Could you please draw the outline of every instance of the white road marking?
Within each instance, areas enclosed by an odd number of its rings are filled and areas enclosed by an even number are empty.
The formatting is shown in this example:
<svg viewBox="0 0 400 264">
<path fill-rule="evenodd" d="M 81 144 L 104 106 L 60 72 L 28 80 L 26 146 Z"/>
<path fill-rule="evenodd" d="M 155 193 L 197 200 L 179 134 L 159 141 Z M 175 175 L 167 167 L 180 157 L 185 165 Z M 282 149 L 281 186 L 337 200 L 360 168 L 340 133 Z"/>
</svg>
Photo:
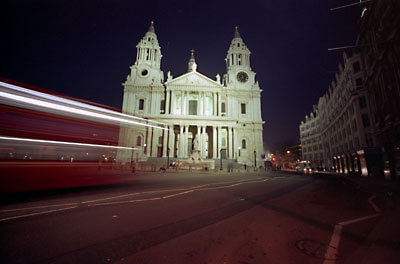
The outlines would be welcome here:
<svg viewBox="0 0 400 264">
<path fill-rule="evenodd" d="M 376 194 L 373 194 L 368 200 L 368 201 L 370 204 L 374 209 L 377 213 L 381 213 L 381 211 L 375 204 L 372 200 L 376 197 Z"/>
<path fill-rule="evenodd" d="M 180 191 L 184 191 L 193 189 L 197 189 L 203 187 L 211 185 L 218 185 L 237 182 L 241 182 L 251 180 L 253 180 L 254 179 L 242 179 L 243 180 L 235 181 L 219 182 L 211 183 L 190 187 L 185 188 L 169 189 L 165 189 L 152 191 L 142 192 L 130 193 L 122 195 L 103 198 L 93 200 L 83 201 L 82 204 L 93 203 L 101 201 L 111 200 L 121 198 L 138 195 L 143 194 L 148 194 L 166 192 Z M 255 178 L 254 181 L 255 180 L 262 179 L 263 178 Z"/>
<path fill-rule="evenodd" d="M 362 217 L 346 221 L 342 222 L 341 222 L 338 224 L 345 226 L 343 225 L 347 225 L 362 221 L 372 218 L 376 217 L 380 215 L 380 213 L 376 213 L 376 214 L 369 215 Z"/>
<path fill-rule="evenodd" d="M 76 205 L 79 203 L 64 203 L 66 204 L 61 204 L 47 205 L 43 206 L 29 207 L 20 208 L 12 209 L 0 210 L 0 213 L 11 212 L 18 211 L 29 210 L 40 209 L 52 207 L 68 206 L 71 205 Z"/>
<path fill-rule="evenodd" d="M 4 218 L 0 219 L 0 222 L 14 219 L 27 217 L 32 216 L 38 215 L 51 213 L 55 212 L 68 210 L 73 209 L 79 207 L 77 206 L 72 206 L 74 207 L 70 207 L 58 209 L 46 211 L 35 213 L 28 214 L 16 216 Z"/>
<path fill-rule="evenodd" d="M 128 203 L 142 202 L 166 199 L 186 194 L 191 193 L 195 191 L 203 191 L 219 189 L 230 188 L 244 184 L 256 183 L 268 181 L 270 179 L 257 178 L 253 179 L 243 179 L 236 181 L 231 181 L 210 183 L 186 188 L 168 189 L 143 192 L 131 193 L 110 197 L 93 200 L 84 201 L 79 204 L 87 204 L 87 206 L 91 206 L 112 205 Z M 18 208 L 14 209 L 0 210 L 0 213 L 13 212 L 26 210 L 41 209 L 52 207 L 66 206 L 71 205 L 76 205 L 76 206 L 40 212 L 9 217 L 0 219 L 0 221 L 4 221 L 26 217 L 44 214 L 77 208 L 79 203 L 66 203 L 64 204 L 60 204 L 40 206 L 34 207 Z M 122 201 L 109 202 L 101 203 L 96 203 L 96 202 L 116 199 L 120 198 L 124 198 L 141 194 L 147 194 L 167 192 L 172 192 L 175 191 L 184 191 L 177 193 L 160 197 Z M 214 187 L 203 188 L 211 185 L 218 185 Z M 229 185 L 224 185 L 224 184 L 234 183 Z M 224 186 L 217 186 L 222 185 Z M 97 204 L 90 204 L 95 203 Z"/>
<path fill-rule="evenodd" d="M 143 202 L 156 200 L 160 200 L 162 198 L 157 197 L 155 198 L 142 199 L 134 200 L 121 201 L 111 202 L 103 203 L 93 204 L 89 204 L 88 207 L 94 206 L 111 205 L 121 204 L 130 203 Z"/>
<path fill-rule="evenodd" d="M 372 196 L 368 198 L 368 202 L 373 208 L 377 213 L 358 218 L 345 221 L 343 221 L 335 225 L 334 231 L 330 240 L 329 245 L 325 254 L 325 258 L 326 258 L 323 263 L 324 264 L 332 264 L 336 263 L 336 259 L 338 255 L 338 251 L 341 237 L 341 232 L 344 226 L 376 217 L 380 215 L 381 214 L 381 210 L 374 204 L 372 200 L 376 197 L 376 194 L 373 194 Z"/>
<path fill-rule="evenodd" d="M 326 258 L 323 264 L 334 263 L 338 255 L 338 249 L 341 237 L 341 233 L 343 226 L 339 224 L 335 226 L 333 234 L 329 243 L 329 245 L 325 254 L 325 258 Z"/>
<path fill-rule="evenodd" d="M 193 192 L 195 190 L 190 190 L 188 191 L 182 192 L 170 195 L 164 196 L 161 198 L 165 199 L 181 195 Z"/>
</svg>

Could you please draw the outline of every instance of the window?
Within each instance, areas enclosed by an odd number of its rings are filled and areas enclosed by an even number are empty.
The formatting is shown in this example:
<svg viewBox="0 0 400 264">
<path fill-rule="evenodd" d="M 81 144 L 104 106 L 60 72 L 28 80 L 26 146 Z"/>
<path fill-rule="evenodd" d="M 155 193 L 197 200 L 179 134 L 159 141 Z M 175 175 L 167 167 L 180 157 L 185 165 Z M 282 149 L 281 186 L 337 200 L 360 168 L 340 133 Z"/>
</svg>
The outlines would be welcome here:
<svg viewBox="0 0 400 264">
<path fill-rule="evenodd" d="M 138 136 L 136 142 L 136 146 L 141 146 L 141 136 Z"/>
<path fill-rule="evenodd" d="M 366 106 L 366 100 L 365 96 L 362 96 L 358 98 L 359 100 L 359 104 L 360 108 L 365 108 Z"/>
<path fill-rule="evenodd" d="M 370 126 L 370 121 L 368 115 L 369 114 L 362 114 L 362 120 L 364 128 L 369 128 Z"/>
<path fill-rule="evenodd" d="M 365 137 L 366 137 L 366 141 L 367 147 L 373 147 L 373 140 L 371 135 L 370 134 L 366 134 Z"/>
<path fill-rule="evenodd" d="M 161 100 L 160 109 L 160 113 L 164 113 L 165 111 L 165 100 Z"/>
<path fill-rule="evenodd" d="M 356 86 L 359 88 L 363 86 L 363 82 L 362 78 L 358 78 L 354 81 L 356 82 Z"/>
<path fill-rule="evenodd" d="M 164 113 L 165 111 L 165 100 L 161 100 L 160 107 L 160 113 Z"/>
<path fill-rule="evenodd" d="M 158 138 L 158 144 L 163 144 L 163 138 L 164 137 L 160 136 Z"/>
<path fill-rule="evenodd" d="M 355 62 L 353 65 L 353 69 L 354 73 L 356 73 L 360 71 L 360 63 L 359 62 Z"/>
<path fill-rule="evenodd" d="M 139 110 L 144 110 L 144 99 L 139 99 Z"/>
<path fill-rule="evenodd" d="M 242 102 L 241 107 L 241 114 L 246 114 L 246 104 L 243 104 Z"/>
<path fill-rule="evenodd" d="M 244 138 L 242 141 L 242 149 L 246 149 L 246 141 Z"/>
<path fill-rule="evenodd" d="M 223 137 L 222 140 L 222 147 L 225 147 L 226 145 L 226 138 Z"/>
<path fill-rule="evenodd" d="M 189 115 L 197 115 L 197 100 L 189 100 Z"/>
<path fill-rule="evenodd" d="M 226 111 L 225 106 L 225 102 L 222 102 L 221 105 L 221 113 L 225 113 Z"/>
</svg>

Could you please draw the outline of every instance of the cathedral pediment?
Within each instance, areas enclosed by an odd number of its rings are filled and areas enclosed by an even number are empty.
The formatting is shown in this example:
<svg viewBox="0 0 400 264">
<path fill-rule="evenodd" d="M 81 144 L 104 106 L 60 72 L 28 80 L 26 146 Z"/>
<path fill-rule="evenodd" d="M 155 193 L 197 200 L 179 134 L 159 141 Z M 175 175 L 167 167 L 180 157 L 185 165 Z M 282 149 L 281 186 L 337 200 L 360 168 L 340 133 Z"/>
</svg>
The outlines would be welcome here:
<svg viewBox="0 0 400 264">
<path fill-rule="evenodd" d="M 180 76 L 173 79 L 167 81 L 165 84 L 169 86 L 197 86 L 212 87 L 219 88 L 223 86 L 218 82 L 213 80 L 202 74 L 195 71 L 192 71 Z"/>
</svg>

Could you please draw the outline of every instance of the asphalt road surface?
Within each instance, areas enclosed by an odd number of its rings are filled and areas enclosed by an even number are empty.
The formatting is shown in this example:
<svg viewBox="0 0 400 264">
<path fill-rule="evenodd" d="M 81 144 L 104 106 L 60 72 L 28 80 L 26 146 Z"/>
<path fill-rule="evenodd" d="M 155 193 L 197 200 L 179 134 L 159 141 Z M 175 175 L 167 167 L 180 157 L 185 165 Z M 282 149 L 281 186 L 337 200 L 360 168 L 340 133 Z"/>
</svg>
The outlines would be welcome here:
<svg viewBox="0 0 400 264">
<path fill-rule="evenodd" d="M 206 263 L 355 263 L 360 260 L 359 252 L 366 249 L 365 242 L 379 219 L 380 209 L 374 202 L 373 194 L 364 192 L 338 178 L 325 176 L 296 175 L 278 172 L 248 173 L 137 173 L 134 183 L 36 193 L 4 197 L 0 206 L 0 263 Z M 391 263 L 389 257 L 385 263 Z"/>
</svg>

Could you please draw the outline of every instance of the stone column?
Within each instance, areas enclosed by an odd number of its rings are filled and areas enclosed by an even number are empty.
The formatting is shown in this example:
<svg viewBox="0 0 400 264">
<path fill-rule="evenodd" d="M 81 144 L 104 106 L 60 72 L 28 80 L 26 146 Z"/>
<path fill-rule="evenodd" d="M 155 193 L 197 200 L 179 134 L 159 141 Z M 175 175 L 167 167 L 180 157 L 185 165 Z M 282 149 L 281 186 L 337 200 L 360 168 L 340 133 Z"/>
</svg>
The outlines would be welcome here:
<svg viewBox="0 0 400 264">
<path fill-rule="evenodd" d="M 169 132 L 169 146 L 168 146 L 170 149 L 169 155 L 170 157 L 174 157 L 175 151 L 175 137 L 174 126 L 172 125 L 170 126 L 169 127 L 170 131 Z"/>
<path fill-rule="evenodd" d="M 213 94 L 213 115 L 216 116 L 217 116 L 217 94 L 215 91 Z"/>
<path fill-rule="evenodd" d="M 188 115 L 189 111 L 188 109 L 189 107 L 189 93 L 187 90 L 185 93 L 185 115 Z"/>
<path fill-rule="evenodd" d="M 213 131 L 213 154 L 212 158 L 215 159 L 217 158 L 217 138 L 216 131 L 217 131 L 215 126 L 212 127 Z"/>
<path fill-rule="evenodd" d="M 202 137 L 201 150 L 202 158 L 209 158 L 205 156 L 205 148 L 208 147 L 205 142 L 206 134 L 206 128 L 208 127 L 204 126 L 202 128 Z"/>
<path fill-rule="evenodd" d="M 165 108 L 165 114 L 169 114 L 169 109 L 170 109 L 169 105 L 170 103 L 170 92 L 168 89 L 166 92 Z"/>
<path fill-rule="evenodd" d="M 181 91 L 181 115 L 185 114 L 184 113 L 184 93 L 185 92 Z"/>
<path fill-rule="evenodd" d="M 163 130 L 163 152 L 162 157 L 166 157 L 167 155 L 168 142 L 169 126 L 167 126 L 166 129 Z"/>
<path fill-rule="evenodd" d="M 184 138 L 183 131 L 183 127 L 184 126 L 180 125 L 180 131 L 179 140 L 179 144 L 178 157 L 183 157 L 183 146 Z"/>
<path fill-rule="evenodd" d="M 201 147 L 201 128 L 198 124 L 197 129 L 197 133 L 198 143 L 198 147 L 200 151 L 200 154 L 202 150 Z"/>
<path fill-rule="evenodd" d="M 237 132 L 236 128 L 233 127 L 232 129 L 233 131 L 233 154 L 235 159 L 235 154 L 235 152 L 237 156 L 236 157 L 237 159 L 238 157 L 238 151 L 237 147 L 238 147 L 236 143 L 237 141 Z"/>
<path fill-rule="evenodd" d="M 171 101 L 170 114 L 174 114 L 175 103 L 176 98 L 175 94 L 173 90 L 171 90 Z"/>
<path fill-rule="evenodd" d="M 229 146 L 228 144 L 229 152 L 229 158 L 233 158 L 234 153 L 233 148 L 232 132 L 232 127 L 228 127 L 228 135 L 229 139 L 228 142 Z"/>
<path fill-rule="evenodd" d="M 198 115 L 203 115 L 204 104 L 203 100 L 203 96 L 204 92 L 199 92 L 199 98 L 198 102 L 199 110 Z"/>
<path fill-rule="evenodd" d="M 220 158 L 222 157 L 220 155 L 222 154 L 220 153 L 221 147 L 221 126 L 218 126 L 218 142 L 217 153 L 217 157 Z"/>
<path fill-rule="evenodd" d="M 188 149 L 188 135 L 189 125 L 186 125 L 185 128 L 185 134 L 184 149 L 184 157 L 188 157 L 189 156 Z"/>
<path fill-rule="evenodd" d="M 151 140 L 152 132 L 152 128 L 149 127 L 147 131 L 146 149 L 146 155 L 150 157 L 151 149 Z"/>
<path fill-rule="evenodd" d="M 219 117 L 221 110 L 220 111 L 221 106 L 221 93 L 219 92 L 217 92 L 217 114 Z"/>
<path fill-rule="evenodd" d="M 202 103 L 203 101 L 203 108 L 202 115 L 206 115 L 206 94 L 207 93 L 203 92 Z"/>
</svg>

